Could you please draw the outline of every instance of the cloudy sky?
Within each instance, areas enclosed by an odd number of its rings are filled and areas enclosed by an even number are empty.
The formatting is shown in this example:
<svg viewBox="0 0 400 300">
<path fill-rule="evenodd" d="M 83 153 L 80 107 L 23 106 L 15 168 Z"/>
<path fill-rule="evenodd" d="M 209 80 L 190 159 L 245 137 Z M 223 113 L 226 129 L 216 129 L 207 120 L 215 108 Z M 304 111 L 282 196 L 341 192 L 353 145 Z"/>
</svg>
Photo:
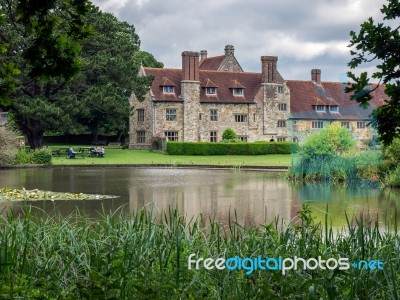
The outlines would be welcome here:
<svg viewBox="0 0 400 300">
<path fill-rule="evenodd" d="M 104 11 L 110 12 L 120 19 L 134 25 L 141 40 L 141 49 L 151 53 L 167 67 L 181 68 L 181 52 L 187 50 L 194 51 L 207 50 L 209 57 L 224 54 L 224 47 L 229 44 L 235 46 L 235 55 L 244 70 L 251 72 L 260 72 L 261 68 L 260 56 L 265 55 L 278 56 L 278 70 L 285 79 L 296 79 L 309 80 L 312 67 L 322 69 L 322 81 L 343 81 L 348 70 L 347 64 L 350 59 L 348 44 L 350 31 L 359 31 L 360 24 L 371 16 L 376 20 L 381 19 L 380 9 L 385 0 L 308 0 L 304 1 L 284 0 L 198 0 L 93 0 Z"/>
</svg>

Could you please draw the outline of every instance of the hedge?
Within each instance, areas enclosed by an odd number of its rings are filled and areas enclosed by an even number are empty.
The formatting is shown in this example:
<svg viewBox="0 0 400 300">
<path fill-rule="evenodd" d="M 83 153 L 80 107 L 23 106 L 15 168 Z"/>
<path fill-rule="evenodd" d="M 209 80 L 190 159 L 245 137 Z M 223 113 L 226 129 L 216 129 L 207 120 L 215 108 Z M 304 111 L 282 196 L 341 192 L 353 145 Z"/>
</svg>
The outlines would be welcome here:
<svg viewBox="0 0 400 300">
<path fill-rule="evenodd" d="M 167 142 L 167 153 L 170 155 L 253 155 L 276 154 L 288 154 L 297 152 L 299 147 L 297 143 L 289 142 L 260 142 L 250 143 L 246 142 L 228 143 L 198 142 Z"/>
</svg>

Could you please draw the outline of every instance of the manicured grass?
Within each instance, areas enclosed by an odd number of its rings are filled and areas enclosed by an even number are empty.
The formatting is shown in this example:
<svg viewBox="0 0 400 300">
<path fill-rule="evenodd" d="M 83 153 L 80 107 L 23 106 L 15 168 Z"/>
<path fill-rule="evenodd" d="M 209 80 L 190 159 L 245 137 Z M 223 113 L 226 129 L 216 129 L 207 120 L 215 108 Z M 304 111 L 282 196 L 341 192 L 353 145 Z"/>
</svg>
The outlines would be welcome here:
<svg viewBox="0 0 400 300">
<path fill-rule="evenodd" d="M 173 166 L 178 165 L 212 165 L 221 166 L 223 165 L 236 167 L 245 166 L 290 166 L 291 155 L 268 155 L 246 156 L 194 156 L 174 155 L 172 156 L 164 154 L 152 152 L 148 150 L 136 150 L 110 149 L 106 148 L 106 153 L 104 158 L 92 157 L 88 157 L 87 152 L 85 154 L 85 159 L 78 156 L 74 159 L 68 159 L 64 153 L 59 157 L 55 156 L 52 160 L 52 165 L 77 165 L 118 164 L 164 164 Z M 59 149 L 61 146 L 51 146 L 52 149 Z M 73 146 L 75 152 L 80 146 Z"/>
</svg>

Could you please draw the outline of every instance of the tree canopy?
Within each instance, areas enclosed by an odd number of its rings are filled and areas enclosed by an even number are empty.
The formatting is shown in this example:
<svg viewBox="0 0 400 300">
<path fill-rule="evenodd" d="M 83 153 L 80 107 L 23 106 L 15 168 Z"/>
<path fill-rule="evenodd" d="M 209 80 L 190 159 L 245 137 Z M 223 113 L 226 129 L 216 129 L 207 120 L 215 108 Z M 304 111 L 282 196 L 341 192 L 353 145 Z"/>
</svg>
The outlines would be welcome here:
<svg viewBox="0 0 400 300">
<path fill-rule="evenodd" d="M 91 34 L 91 28 L 85 21 L 86 15 L 92 7 L 88 0 L 50 0 L 46 1 L 26 0 L 0 0 L 0 23 L 1 27 L 0 40 L 1 47 L 0 62 L 2 69 L 0 76 L 0 105 L 7 106 L 11 104 L 11 109 L 18 125 L 26 135 L 31 146 L 37 148 L 41 146 L 43 133 L 47 128 L 66 121 L 68 118 L 60 108 L 57 101 L 56 95 L 75 74 L 80 70 L 81 62 L 79 55 L 81 48 L 80 43 Z"/>
<path fill-rule="evenodd" d="M 346 92 L 353 93 L 351 98 L 359 103 L 363 106 L 367 106 L 372 98 L 371 94 L 380 84 L 384 84 L 386 94 L 389 98 L 385 103 L 374 111 L 373 118 L 373 122 L 376 126 L 380 135 L 381 139 L 385 144 L 389 144 L 400 132 L 400 35 L 399 31 L 400 3 L 398 0 L 388 0 L 386 4 L 380 10 L 383 15 L 383 22 L 377 22 L 370 18 L 362 24 L 359 33 L 352 31 L 350 34 L 351 38 L 350 43 L 352 58 L 348 65 L 351 69 L 355 69 L 365 64 L 376 61 L 377 63 L 377 70 L 371 76 L 372 79 L 379 80 L 379 84 L 374 86 L 370 85 L 370 78 L 367 72 L 363 72 L 358 76 L 351 71 L 347 74 L 353 81 L 347 89 L 346 87 Z"/>
<path fill-rule="evenodd" d="M 3 105 L 10 104 L 9 109 L 17 124 L 27 137 L 31 147 L 38 148 L 42 145 L 44 132 L 59 134 L 93 133 L 95 139 L 98 134 L 123 133 L 128 131 L 129 105 L 128 99 L 133 89 L 139 94 L 147 92 L 151 80 L 147 77 L 136 79 L 140 64 L 152 67 L 162 66 L 150 53 L 139 51 L 140 41 L 133 26 L 118 20 L 111 14 L 102 12 L 97 8 L 87 3 L 81 8 L 83 1 L 69 0 L 54 0 L 35 6 L 37 1 L 0 0 L 1 22 L 5 29 L 0 35 L 2 44 L 0 56 L 0 62 L 3 66 L 0 83 Z M 20 9 L 30 10 L 34 6 L 30 15 L 25 16 Z M 46 32 L 54 37 L 42 37 L 42 32 Z M 45 43 L 35 43 L 36 38 Z M 76 26 L 82 25 L 81 33 Z M 54 29 L 51 33 L 47 27 Z M 53 45 L 45 46 L 52 41 Z M 41 21 L 47 18 L 48 22 Z M 42 14 L 47 10 L 47 15 Z"/>
</svg>

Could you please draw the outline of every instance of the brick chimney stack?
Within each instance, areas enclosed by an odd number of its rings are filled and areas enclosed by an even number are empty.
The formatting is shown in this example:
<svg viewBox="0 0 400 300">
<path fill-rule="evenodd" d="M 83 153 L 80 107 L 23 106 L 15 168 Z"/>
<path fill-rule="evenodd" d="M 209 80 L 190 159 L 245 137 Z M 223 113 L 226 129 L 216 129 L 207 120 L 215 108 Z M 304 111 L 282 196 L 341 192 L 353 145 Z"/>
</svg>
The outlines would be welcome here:
<svg viewBox="0 0 400 300">
<path fill-rule="evenodd" d="M 318 84 L 321 84 L 321 70 L 319 69 L 312 69 L 311 72 L 311 80 Z"/>
<path fill-rule="evenodd" d="M 280 79 L 278 78 L 277 65 L 278 57 L 274 56 L 263 56 L 261 57 L 262 67 L 262 82 L 265 83 L 276 83 Z"/>
<path fill-rule="evenodd" d="M 185 81 L 199 81 L 199 52 L 185 51 L 183 52 L 182 53 L 182 80 Z"/>
<path fill-rule="evenodd" d="M 207 59 L 208 52 L 206 51 L 208 50 L 201 50 L 200 53 L 200 61 L 205 60 L 203 59 Z"/>
</svg>

